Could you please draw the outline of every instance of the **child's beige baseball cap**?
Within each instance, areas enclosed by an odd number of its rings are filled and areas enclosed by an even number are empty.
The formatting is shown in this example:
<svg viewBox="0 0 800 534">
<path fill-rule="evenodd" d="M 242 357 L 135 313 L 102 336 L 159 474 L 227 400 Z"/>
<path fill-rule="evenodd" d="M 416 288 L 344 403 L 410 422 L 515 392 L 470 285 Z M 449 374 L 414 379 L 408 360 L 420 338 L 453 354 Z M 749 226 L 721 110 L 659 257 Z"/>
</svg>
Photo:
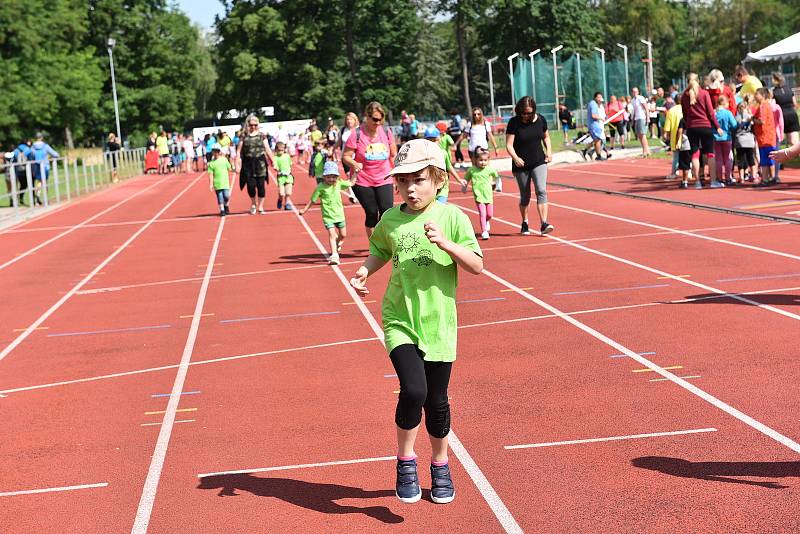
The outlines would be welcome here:
<svg viewBox="0 0 800 534">
<path fill-rule="evenodd" d="M 417 172 L 429 166 L 433 166 L 445 171 L 445 161 L 444 154 L 440 147 L 436 143 L 423 139 L 413 139 L 403 144 L 400 148 L 395 158 L 395 167 L 390 171 L 389 175 L 413 173 Z"/>
</svg>

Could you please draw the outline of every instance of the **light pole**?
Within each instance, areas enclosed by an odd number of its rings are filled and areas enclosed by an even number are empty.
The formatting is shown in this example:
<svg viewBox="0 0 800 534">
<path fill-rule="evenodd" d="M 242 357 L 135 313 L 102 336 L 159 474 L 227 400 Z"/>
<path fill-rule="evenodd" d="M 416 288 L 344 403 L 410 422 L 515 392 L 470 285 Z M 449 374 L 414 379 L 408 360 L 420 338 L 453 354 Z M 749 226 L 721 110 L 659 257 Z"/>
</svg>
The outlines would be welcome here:
<svg viewBox="0 0 800 534">
<path fill-rule="evenodd" d="M 746 34 L 742 34 L 741 36 L 741 40 L 742 44 L 746 44 L 748 48 L 748 54 L 752 52 L 752 44 L 757 41 L 758 35 L 759 34 L 753 34 L 752 38 L 748 39 Z"/>
<path fill-rule="evenodd" d="M 118 105 L 117 94 L 115 80 L 115 75 L 113 57 L 113 49 L 116 44 L 116 39 L 109 37 L 107 41 L 107 49 L 109 54 L 111 75 L 113 100 L 114 104 L 116 126 L 117 142 L 122 144 Z"/>
<path fill-rule="evenodd" d="M 556 56 L 557 52 L 563 48 L 563 45 L 559 45 L 551 50 L 553 64 L 554 82 L 554 86 L 555 90 L 554 95 L 554 103 L 555 117 L 554 121 L 557 121 L 558 115 L 559 96 L 558 91 L 557 59 Z"/>
<path fill-rule="evenodd" d="M 582 82 L 581 61 L 580 53 L 576 52 L 577 66 L 578 75 L 577 78 L 578 93 L 579 99 L 579 110 L 577 116 L 580 118 L 583 112 L 583 107 Z"/>
<path fill-rule="evenodd" d="M 648 99 L 654 88 L 653 75 L 653 65 L 652 46 L 652 42 L 644 39 L 640 39 L 640 41 L 647 46 L 648 54 L 648 84 L 649 82 Z"/>
<path fill-rule="evenodd" d="M 601 55 L 602 68 L 602 72 L 603 92 L 604 98 L 608 98 L 608 91 L 606 77 L 605 51 L 604 49 L 598 47 L 594 47 L 594 50 L 599 52 Z"/>
<path fill-rule="evenodd" d="M 531 66 L 532 95 L 535 103 L 536 100 L 535 72 L 534 56 L 542 50 L 539 48 L 536 49 L 528 54 Z"/>
<path fill-rule="evenodd" d="M 493 85 L 492 66 L 492 62 L 496 61 L 499 57 L 495 56 L 487 60 L 487 63 L 489 71 L 489 82 L 490 94 L 491 108 L 492 116 L 495 117 L 495 107 Z"/>
<path fill-rule="evenodd" d="M 628 46 L 618 43 L 615 44 L 619 47 L 622 48 L 624 56 L 625 77 L 626 87 L 626 94 L 630 94 L 629 76 L 628 67 Z"/>
<path fill-rule="evenodd" d="M 514 86 L 513 71 L 513 60 L 520 55 L 519 52 L 513 54 L 507 58 L 509 63 L 509 73 L 511 85 L 511 92 L 512 100 L 511 104 L 514 105 L 516 101 L 515 96 Z"/>
</svg>

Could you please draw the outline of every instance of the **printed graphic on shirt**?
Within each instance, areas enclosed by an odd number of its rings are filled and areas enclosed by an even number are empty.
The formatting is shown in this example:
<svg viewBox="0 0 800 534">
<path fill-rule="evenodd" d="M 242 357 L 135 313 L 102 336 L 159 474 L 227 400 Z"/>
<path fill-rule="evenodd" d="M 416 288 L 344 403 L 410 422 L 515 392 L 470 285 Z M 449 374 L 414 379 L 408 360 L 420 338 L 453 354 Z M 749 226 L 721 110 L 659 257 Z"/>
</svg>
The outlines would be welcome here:
<svg viewBox="0 0 800 534">
<path fill-rule="evenodd" d="M 431 251 L 423 249 L 424 250 L 420 250 L 416 257 L 411 260 L 421 267 L 426 267 L 430 266 L 433 262 L 433 256 Z"/>
<path fill-rule="evenodd" d="M 365 153 L 365 159 L 369 161 L 383 161 L 389 159 L 389 151 L 388 147 L 384 144 L 379 142 L 368 144 Z"/>
<path fill-rule="evenodd" d="M 410 233 L 406 233 L 401 235 L 397 243 L 397 251 L 404 253 L 409 253 L 415 250 L 419 245 L 418 237 L 415 235 Z"/>
</svg>

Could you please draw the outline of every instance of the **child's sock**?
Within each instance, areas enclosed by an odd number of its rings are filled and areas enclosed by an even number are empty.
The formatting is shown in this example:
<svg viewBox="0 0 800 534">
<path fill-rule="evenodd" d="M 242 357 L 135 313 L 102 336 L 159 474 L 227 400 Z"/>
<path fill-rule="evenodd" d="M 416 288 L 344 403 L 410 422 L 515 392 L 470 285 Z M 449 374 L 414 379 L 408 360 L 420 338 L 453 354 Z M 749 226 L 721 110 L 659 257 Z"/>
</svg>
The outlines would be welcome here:
<svg viewBox="0 0 800 534">
<path fill-rule="evenodd" d="M 408 461 L 416 459 L 416 456 L 412 455 L 413 456 L 398 456 L 397 459 L 401 461 Z"/>
<path fill-rule="evenodd" d="M 448 460 L 447 460 L 440 462 L 432 461 L 431 464 L 432 465 L 436 467 L 440 467 L 444 466 L 448 464 Z"/>
</svg>

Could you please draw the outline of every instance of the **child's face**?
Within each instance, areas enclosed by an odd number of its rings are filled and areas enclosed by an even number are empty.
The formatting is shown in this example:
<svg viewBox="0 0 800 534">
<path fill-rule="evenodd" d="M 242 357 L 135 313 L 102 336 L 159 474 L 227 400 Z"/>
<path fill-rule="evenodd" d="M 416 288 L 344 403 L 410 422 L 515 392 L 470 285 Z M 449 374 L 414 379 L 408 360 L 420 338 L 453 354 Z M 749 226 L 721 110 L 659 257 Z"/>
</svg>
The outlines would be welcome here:
<svg viewBox="0 0 800 534">
<path fill-rule="evenodd" d="M 281 155 L 284 153 L 285 149 L 284 145 L 283 144 L 279 144 L 277 145 L 276 146 L 276 153 L 277 155 Z"/>
<path fill-rule="evenodd" d="M 398 192 L 408 208 L 414 211 L 419 211 L 423 210 L 435 200 L 436 192 L 444 185 L 442 181 L 435 183 L 433 179 L 429 177 L 426 168 L 415 173 L 407 174 L 399 174 L 395 176 L 395 182 Z"/>
<path fill-rule="evenodd" d="M 314 145 L 315 146 L 315 150 L 320 151 L 322 151 L 324 147 L 324 143 L 319 143 L 319 142 Z"/>
<path fill-rule="evenodd" d="M 764 101 L 764 98 L 762 94 L 758 92 L 756 92 L 755 97 L 755 101 L 760 104 Z"/>
<path fill-rule="evenodd" d="M 489 164 L 489 156 L 487 153 L 483 153 L 481 154 L 480 154 L 476 161 L 478 168 L 482 169 L 486 168 Z"/>
<path fill-rule="evenodd" d="M 339 176 L 337 175 L 325 175 L 324 177 L 323 175 L 323 180 L 326 185 L 333 185 L 339 180 Z"/>
<path fill-rule="evenodd" d="M 218 150 L 213 150 L 212 153 L 212 159 L 217 159 L 220 155 L 220 151 Z"/>
</svg>

